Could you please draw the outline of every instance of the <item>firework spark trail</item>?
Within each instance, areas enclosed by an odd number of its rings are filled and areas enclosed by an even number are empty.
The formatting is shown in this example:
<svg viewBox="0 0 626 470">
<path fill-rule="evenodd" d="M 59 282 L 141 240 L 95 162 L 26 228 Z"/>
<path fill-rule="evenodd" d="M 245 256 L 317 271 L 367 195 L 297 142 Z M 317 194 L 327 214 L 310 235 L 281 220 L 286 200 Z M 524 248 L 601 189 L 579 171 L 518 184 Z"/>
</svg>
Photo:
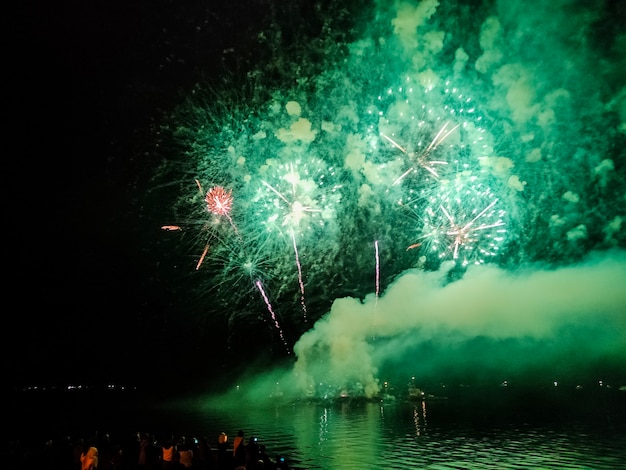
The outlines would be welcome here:
<svg viewBox="0 0 626 470">
<path fill-rule="evenodd" d="M 200 258 L 197 264 L 195 269 L 198 270 L 203 262 L 207 253 L 208 253 L 209 247 L 210 246 L 209 242 L 207 242 Z"/>
<path fill-rule="evenodd" d="M 292 239 L 298 273 L 298 277 L 301 295 L 301 304 L 303 311 L 303 318 L 304 322 L 307 322 L 307 310 L 305 300 L 304 286 L 300 261 L 296 242 L 295 233 L 292 229 L 291 231 Z"/>
<path fill-rule="evenodd" d="M 272 191 L 278 196 L 286 203 L 290 206 L 293 204 L 285 198 L 285 196 L 268 183 L 266 181 L 262 181 L 262 183 Z"/>
<path fill-rule="evenodd" d="M 279 333 L 279 335 L 286 349 L 288 354 L 290 354 L 288 343 L 285 339 L 282 329 L 279 324 L 270 302 L 263 288 L 262 284 L 260 280 L 256 280 L 255 284 L 260 292 L 267 307 L 273 321 L 275 327 Z"/>
<path fill-rule="evenodd" d="M 460 126 L 458 124 L 448 131 L 444 133 L 449 123 L 445 123 L 431 142 L 427 148 L 417 159 L 418 166 L 422 167 L 430 173 L 436 178 L 439 179 L 439 175 L 433 166 L 436 165 L 447 165 L 449 162 L 433 160 L 427 161 L 426 159 L 430 152 L 443 142 L 453 132 Z M 381 135 L 395 147 L 408 156 L 410 156 L 406 150 L 390 137 L 381 133 Z M 411 167 L 395 180 L 392 184 L 392 187 L 396 185 L 415 169 Z"/>
<path fill-rule="evenodd" d="M 200 192 L 200 194 L 204 196 L 204 191 L 201 184 L 198 179 L 195 179 L 196 184 Z"/>
<path fill-rule="evenodd" d="M 376 280 L 376 300 L 378 300 L 380 289 L 380 271 L 379 250 L 379 245 L 378 240 L 375 240 L 375 256 L 376 266 L 375 270 Z"/>
<path fill-rule="evenodd" d="M 261 182 L 273 192 L 290 207 L 290 213 L 287 217 L 286 215 L 284 224 L 286 224 L 289 217 L 297 226 L 305 212 L 321 212 L 321 210 L 315 210 L 304 206 L 298 201 L 291 202 L 281 193 L 271 185 L 265 181 Z M 305 299 L 305 292 L 302 271 L 295 234 L 295 231 L 292 227 L 291 231 L 291 235 L 298 275 L 298 279 L 301 296 L 301 304 L 303 312 L 303 318 L 306 323 L 307 321 L 307 309 Z M 295 198 L 295 183 L 292 182 L 292 191 Z"/>
</svg>

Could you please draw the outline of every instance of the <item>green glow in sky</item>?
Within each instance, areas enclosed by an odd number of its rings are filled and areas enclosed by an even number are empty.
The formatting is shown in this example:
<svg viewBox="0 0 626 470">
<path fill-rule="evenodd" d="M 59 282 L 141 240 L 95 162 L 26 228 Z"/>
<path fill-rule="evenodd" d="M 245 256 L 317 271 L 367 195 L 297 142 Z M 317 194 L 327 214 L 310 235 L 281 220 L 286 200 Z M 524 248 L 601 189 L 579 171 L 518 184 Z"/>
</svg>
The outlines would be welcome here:
<svg viewBox="0 0 626 470">
<path fill-rule="evenodd" d="M 235 326 L 239 318 L 249 316 L 272 336 L 275 349 L 293 349 L 298 382 L 304 388 L 323 379 L 338 387 L 360 383 L 366 395 L 378 393 L 381 379 L 392 367 L 398 374 L 435 376 L 443 370 L 467 378 L 482 372 L 500 376 L 550 371 L 571 374 L 603 364 L 626 364 L 626 239 L 623 228 L 626 211 L 625 159 L 626 107 L 624 37 L 600 38 L 602 9 L 567 9 L 568 2 L 540 2 L 534 9 L 510 0 L 471 10 L 462 3 L 427 0 L 375 7 L 355 29 L 360 37 L 334 42 L 332 12 L 317 12 L 326 28 L 317 43 L 295 41 L 286 53 L 277 48 L 271 61 L 249 74 L 250 95 L 238 100 L 226 92 L 217 99 L 200 85 L 173 117 L 177 167 L 183 167 L 180 199 L 172 202 L 172 221 L 191 234 L 181 245 L 193 271 L 208 242 L 209 248 L 194 280 L 217 315 L 228 315 Z M 233 191 L 229 217 L 207 211 L 205 192 L 216 185 Z M 270 44 L 277 30 L 271 28 L 258 38 L 260 49 Z M 276 69 L 290 86 L 273 87 Z M 315 54 L 315 47 L 325 47 L 326 56 Z"/>
</svg>

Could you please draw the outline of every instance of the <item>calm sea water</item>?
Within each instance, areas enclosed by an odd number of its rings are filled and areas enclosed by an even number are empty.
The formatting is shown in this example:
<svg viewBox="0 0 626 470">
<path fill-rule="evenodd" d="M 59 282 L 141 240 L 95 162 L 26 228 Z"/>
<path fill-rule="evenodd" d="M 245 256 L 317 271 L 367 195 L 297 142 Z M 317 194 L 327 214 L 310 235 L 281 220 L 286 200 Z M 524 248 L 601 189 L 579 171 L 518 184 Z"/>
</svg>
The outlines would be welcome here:
<svg viewBox="0 0 626 470">
<path fill-rule="evenodd" d="M 129 399 L 128 394 L 60 394 L 54 398 L 55 406 L 51 407 L 51 399 L 33 396 L 15 402 L 17 414 L 10 428 L 15 435 L 26 435 L 36 444 L 64 433 L 109 432 L 114 440 L 138 431 L 151 432 L 157 439 L 163 435 L 207 436 L 212 445 L 216 444 L 219 433 L 223 431 L 234 437 L 239 429 L 245 430 L 246 437 L 257 436 L 272 456 L 284 455 L 293 469 L 626 469 L 626 393 L 616 392 L 609 397 L 598 394 L 539 397 L 518 396 L 515 400 L 504 400 L 498 395 L 476 398 L 453 397 L 445 400 L 419 401 L 402 400 L 375 402 L 348 399 L 328 402 L 296 401 L 242 401 L 231 398 L 217 401 L 201 397 L 176 401 L 147 401 L 140 396 Z"/>
</svg>

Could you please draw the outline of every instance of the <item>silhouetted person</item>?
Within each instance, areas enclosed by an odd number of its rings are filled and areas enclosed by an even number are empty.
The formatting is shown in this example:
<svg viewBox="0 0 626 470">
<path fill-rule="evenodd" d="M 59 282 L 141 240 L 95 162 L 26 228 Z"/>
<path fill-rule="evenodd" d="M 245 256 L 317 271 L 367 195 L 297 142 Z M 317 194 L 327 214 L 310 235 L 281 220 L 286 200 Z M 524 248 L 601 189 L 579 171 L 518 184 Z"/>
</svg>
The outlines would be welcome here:
<svg viewBox="0 0 626 470">
<path fill-rule="evenodd" d="M 146 469 L 150 468 L 151 453 L 152 441 L 151 436 L 147 433 L 142 433 L 139 443 L 137 466 L 138 469 Z"/>
<path fill-rule="evenodd" d="M 217 464 L 219 470 L 228 470 L 232 469 L 232 455 L 228 451 L 228 436 L 223 432 L 218 436 L 217 453 Z"/>
<path fill-rule="evenodd" d="M 98 468 L 98 450 L 95 446 L 90 444 L 86 444 L 83 451 L 80 456 L 81 466 L 81 470 L 94 470 Z"/>
<path fill-rule="evenodd" d="M 238 433 L 233 442 L 233 450 L 234 466 L 238 466 L 243 465 L 245 466 L 246 462 L 246 450 L 244 440 L 244 431 L 239 429 Z"/>
<path fill-rule="evenodd" d="M 161 452 L 162 470 L 174 470 L 176 467 L 176 455 L 177 449 L 173 442 L 173 439 L 170 437 L 164 441 L 161 447 Z"/>
<path fill-rule="evenodd" d="M 193 451 L 190 445 L 184 439 L 178 446 L 178 454 L 179 468 L 188 469 L 193 468 Z"/>
<path fill-rule="evenodd" d="M 279 455 L 276 460 L 275 469 L 278 470 L 290 470 L 290 468 L 287 462 L 285 457 L 281 455 Z"/>
<path fill-rule="evenodd" d="M 99 438 L 97 446 L 99 453 L 99 470 L 109 470 L 113 468 L 115 450 L 113 445 L 109 434 L 105 433 Z"/>
<path fill-rule="evenodd" d="M 73 466 L 74 470 L 80 470 L 82 466 L 81 460 L 81 456 L 84 450 L 85 443 L 82 438 L 77 438 L 73 445 Z"/>
<path fill-rule="evenodd" d="M 275 468 L 275 464 L 274 462 L 269 456 L 266 452 L 266 447 L 264 444 L 260 444 L 262 445 L 259 445 L 259 453 L 258 458 L 263 461 L 263 470 L 274 470 Z"/>
<path fill-rule="evenodd" d="M 213 470 L 213 462 L 212 451 L 207 438 L 203 435 L 198 441 L 196 454 L 195 452 L 197 470 Z"/>
<path fill-rule="evenodd" d="M 245 462 L 247 470 L 256 470 L 259 458 L 259 448 L 258 439 L 255 437 L 251 437 L 248 442 L 245 448 Z"/>
</svg>

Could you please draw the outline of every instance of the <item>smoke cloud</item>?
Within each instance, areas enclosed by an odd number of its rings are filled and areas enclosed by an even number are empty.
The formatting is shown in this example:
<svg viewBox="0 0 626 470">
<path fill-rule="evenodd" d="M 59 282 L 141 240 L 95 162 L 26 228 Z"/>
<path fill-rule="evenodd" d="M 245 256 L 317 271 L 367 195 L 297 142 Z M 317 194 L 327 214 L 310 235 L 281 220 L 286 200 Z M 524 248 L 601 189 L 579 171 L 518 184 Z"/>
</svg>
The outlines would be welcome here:
<svg viewBox="0 0 626 470">
<path fill-rule="evenodd" d="M 454 351 L 469 351 L 476 338 L 498 355 L 503 380 L 517 369 L 533 369 L 537 364 L 552 361 L 559 349 L 563 357 L 585 351 L 579 362 L 564 365 L 556 363 L 551 371 L 556 375 L 584 369 L 602 356 L 626 357 L 626 338 L 623 334 L 626 327 L 626 291 L 615 287 L 626 283 L 626 253 L 620 251 L 602 255 L 592 254 L 586 261 L 557 269 L 529 267 L 512 272 L 493 266 L 472 266 L 461 280 L 446 284 L 445 273 L 416 270 L 403 273 L 379 299 L 371 295 L 364 299 L 345 298 L 336 300 L 330 312 L 299 340 L 295 348 L 298 359 L 294 372 L 308 385 L 320 382 L 339 383 L 344 386 L 359 381 L 368 395 L 380 392 L 379 377 L 385 366 L 391 364 L 400 365 L 408 377 L 435 370 L 437 366 L 460 359 Z M 438 346 L 428 354 L 416 357 L 416 352 L 431 344 Z M 519 346 L 526 352 L 525 358 L 511 356 Z M 470 366 L 481 367 L 480 359 Z"/>
</svg>

